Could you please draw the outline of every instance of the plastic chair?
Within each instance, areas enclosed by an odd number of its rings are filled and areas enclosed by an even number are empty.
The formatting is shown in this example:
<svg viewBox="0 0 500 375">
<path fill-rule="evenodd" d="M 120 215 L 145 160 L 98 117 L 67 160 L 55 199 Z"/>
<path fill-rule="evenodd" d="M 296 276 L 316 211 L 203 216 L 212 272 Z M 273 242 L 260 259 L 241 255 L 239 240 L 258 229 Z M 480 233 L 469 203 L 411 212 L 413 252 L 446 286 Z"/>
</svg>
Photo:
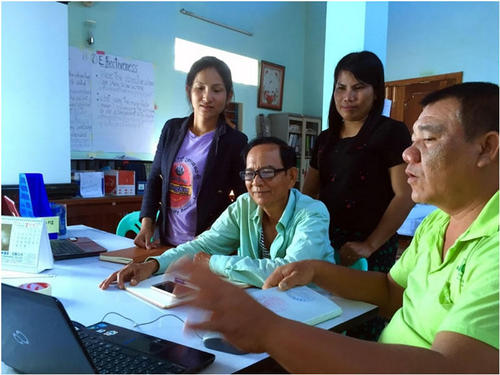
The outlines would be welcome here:
<svg viewBox="0 0 500 375">
<path fill-rule="evenodd" d="M 348 267 L 350 268 L 363 271 L 368 271 L 368 266 L 367 259 L 365 258 L 359 258 L 355 263 Z M 334 253 L 334 256 L 336 264 L 340 264 L 340 256 L 338 252 L 336 250 Z"/>
<path fill-rule="evenodd" d="M 133 232 L 136 236 L 139 232 L 141 227 L 141 222 L 139 221 L 140 211 L 134 211 L 129 213 L 122 218 L 118 224 L 116 231 L 116 234 L 120 236 L 127 237 L 127 232 Z"/>
</svg>

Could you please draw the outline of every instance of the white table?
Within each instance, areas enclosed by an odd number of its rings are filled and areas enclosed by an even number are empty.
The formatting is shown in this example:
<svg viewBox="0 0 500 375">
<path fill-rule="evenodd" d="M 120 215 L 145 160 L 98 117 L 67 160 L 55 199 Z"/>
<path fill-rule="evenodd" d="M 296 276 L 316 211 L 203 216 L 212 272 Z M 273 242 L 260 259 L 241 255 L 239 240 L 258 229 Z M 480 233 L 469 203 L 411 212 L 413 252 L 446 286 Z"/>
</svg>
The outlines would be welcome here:
<svg viewBox="0 0 500 375">
<path fill-rule="evenodd" d="M 52 288 L 52 296 L 57 297 L 63 304 L 70 318 L 85 325 L 90 325 L 101 320 L 107 312 L 117 312 L 139 323 L 149 322 L 166 313 L 172 313 L 184 319 L 192 312 L 191 307 L 177 307 L 166 310 L 159 308 L 140 299 L 125 291 L 112 287 L 105 291 L 99 289 L 98 284 L 110 274 L 124 266 L 119 264 L 101 261 L 96 257 L 56 261 L 53 269 L 45 271 L 38 276 L 31 278 L 2 278 L 2 282 L 14 285 L 19 285 L 26 282 L 41 281 L 50 283 Z M 242 369 L 268 357 L 266 353 L 258 354 L 234 355 L 205 348 L 201 340 L 198 336 L 184 332 L 183 323 L 173 317 L 164 317 L 153 323 L 136 328 L 133 327 L 133 323 L 114 314 L 106 316 L 105 321 L 199 349 L 210 352 L 216 355 L 215 362 L 205 369 L 203 373 L 231 373 Z M 81 225 L 69 226 L 67 236 L 76 237 L 89 237 L 110 251 L 133 246 L 133 240 Z M 374 311 L 376 307 L 371 304 L 343 299 L 339 297 L 333 297 L 335 301 L 342 308 L 343 312 L 339 317 L 317 325 L 322 328 L 329 329 L 343 324 L 363 315 Z M 2 373 L 15 373 L 13 369 L 2 363 Z"/>
</svg>

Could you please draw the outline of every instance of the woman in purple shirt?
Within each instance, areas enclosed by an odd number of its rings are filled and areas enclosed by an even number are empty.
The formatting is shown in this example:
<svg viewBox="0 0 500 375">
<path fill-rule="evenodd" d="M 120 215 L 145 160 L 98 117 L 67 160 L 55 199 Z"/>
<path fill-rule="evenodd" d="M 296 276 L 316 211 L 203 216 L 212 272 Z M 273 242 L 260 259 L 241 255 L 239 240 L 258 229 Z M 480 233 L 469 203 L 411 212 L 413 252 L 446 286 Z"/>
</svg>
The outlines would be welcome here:
<svg viewBox="0 0 500 375">
<path fill-rule="evenodd" d="M 224 62 L 214 57 L 206 56 L 195 62 L 186 77 L 186 93 L 193 110 L 190 116 L 183 118 L 173 118 L 166 122 L 162 131 L 145 191 L 140 214 L 141 229 L 134 241 L 137 246 L 148 248 L 154 247 L 153 239 L 162 244 L 178 245 L 192 239 L 197 235 L 207 229 L 231 202 L 229 195 L 232 189 L 236 196 L 244 192 L 246 188 L 239 177 L 239 173 L 244 167 L 241 151 L 247 143 L 247 136 L 230 126 L 225 119 L 224 112 L 233 95 L 233 87 L 230 69 Z"/>
</svg>

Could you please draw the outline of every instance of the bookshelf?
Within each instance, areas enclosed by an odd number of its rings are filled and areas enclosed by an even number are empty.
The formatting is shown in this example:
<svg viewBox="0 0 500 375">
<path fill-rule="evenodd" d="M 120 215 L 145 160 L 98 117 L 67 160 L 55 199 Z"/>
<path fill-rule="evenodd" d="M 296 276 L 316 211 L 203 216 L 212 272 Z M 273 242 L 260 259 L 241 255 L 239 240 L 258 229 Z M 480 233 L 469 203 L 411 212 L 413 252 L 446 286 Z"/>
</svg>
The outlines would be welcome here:
<svg viewBox="0 0 500 375">
<path fill-rule="evenodd" d="M 242 103 L 234 102 L 230 102 L 227 107 L 225 114 L 226 120 L 233 126 L 237 129 L 241 131 L 242 131 L 243 109 L 243 105 Z"/>
<path fill-rule="evenodd" d="M 319 134 L 321 130 L 321 119 L 317 118 L 288 113 L 275 113 L 267 115 L 271 123 L 271 134 L 287 142 L 290 146 L 294 148 L 297 154 L 297 167 L 299 171 L 299 175 L 296 187 L 301 190 L 302 189 L 305 177 L 312 154 L 312 150 Z"/>
</svg>

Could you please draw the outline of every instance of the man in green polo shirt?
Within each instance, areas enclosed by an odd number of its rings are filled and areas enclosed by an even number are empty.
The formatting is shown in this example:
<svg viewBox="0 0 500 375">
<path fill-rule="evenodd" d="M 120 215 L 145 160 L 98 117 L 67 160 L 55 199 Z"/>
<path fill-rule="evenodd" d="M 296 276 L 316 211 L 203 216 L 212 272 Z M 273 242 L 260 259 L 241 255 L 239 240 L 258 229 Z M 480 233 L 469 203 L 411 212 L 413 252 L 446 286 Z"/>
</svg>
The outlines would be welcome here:
<svg viewBox="0 0 500 375">
<path fill-rule="evenodd" d="M 181 270 L 188 274 L 191 282 L 201 288 L 199 296 L 192 304 L 212 311 L 210 321 L 189 325 L 193 328 L 220 331 L 230 342 L 246 351 L 267 352 L 290 372 L 351 373 L 499 373 L 499 165 L 498 158 L 499 136 L 498 85 L 486 83 L 463 83 L 432 93 L 422 100 L 423 110 L 413 127 L 413 144 L 403 153 L 413 201 L 433 204 L 439 208 L 425 219 L 419 227 L 411 244 L 388 274 L 358 271 L 316 260 L 296 262 L 277 268 L 264 283 L 264 288 L 278 286 L 283 289 L 312 282 L 342 297 L 378 304 L 380 314 L 391 319 L 377 343 L 344 336 L 278 317 L 251 299 L 243 292 L 191 264 L 181 266 Z"/>
</svg>

